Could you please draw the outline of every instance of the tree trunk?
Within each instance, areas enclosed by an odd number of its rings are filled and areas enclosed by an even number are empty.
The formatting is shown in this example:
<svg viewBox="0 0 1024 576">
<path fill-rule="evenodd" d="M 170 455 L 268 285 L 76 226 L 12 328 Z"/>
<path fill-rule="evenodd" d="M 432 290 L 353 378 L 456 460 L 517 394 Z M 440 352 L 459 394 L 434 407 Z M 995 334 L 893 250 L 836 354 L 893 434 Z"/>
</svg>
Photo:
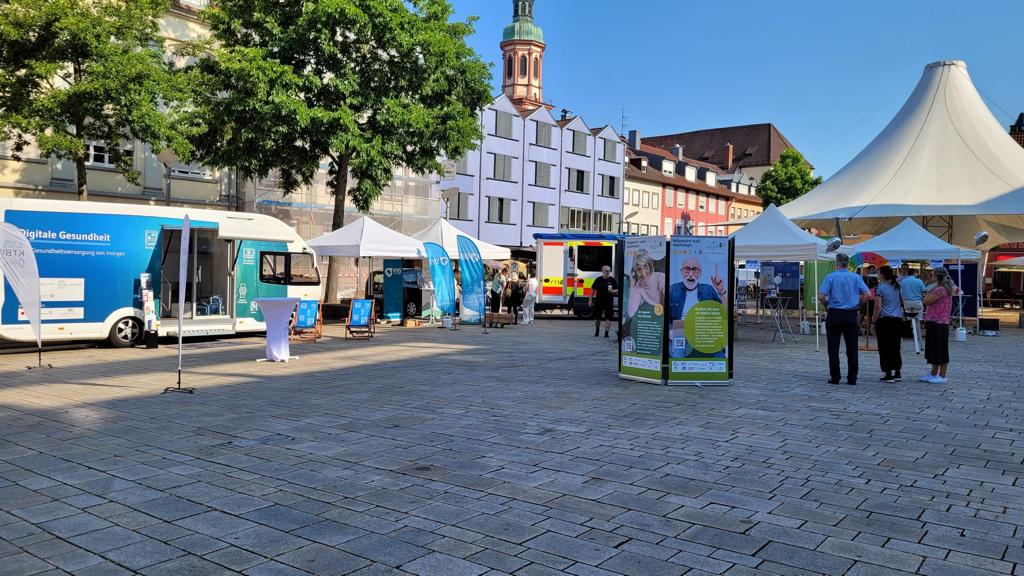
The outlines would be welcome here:
<svg viewBox="0 0 1024 576">
<path fill-rule="evenodd" d="M 236 168 L 235 173 L 235 203 L 234 210 L 240 212 L 246 212 L 246 195 L 245 184 L 248 178 L 246 173 L 242 169 Z"/>
<path fill-rule="evenodd" d="M 348 171 L 350 156 L 344 155 L 339 157 L 333 193 L 334 197 L 334 206 L 331 231 L 342 228 L 345 224 L 345 207 L 348 184 Z M 329 303 L 338 303 L 338 289 L 341 260 L 338 256 L 329 258 L 328 274 L 325 301 Z"/>
<path fill-rule="evenodd" d="M 80 201 L 88 201 L 87 173 L 86 170 L 86 157 L 84 152 L 82 153 L 76 153 L 74 159 L 76 170 L 76 175 L 78 199 Z"/>
</svg>

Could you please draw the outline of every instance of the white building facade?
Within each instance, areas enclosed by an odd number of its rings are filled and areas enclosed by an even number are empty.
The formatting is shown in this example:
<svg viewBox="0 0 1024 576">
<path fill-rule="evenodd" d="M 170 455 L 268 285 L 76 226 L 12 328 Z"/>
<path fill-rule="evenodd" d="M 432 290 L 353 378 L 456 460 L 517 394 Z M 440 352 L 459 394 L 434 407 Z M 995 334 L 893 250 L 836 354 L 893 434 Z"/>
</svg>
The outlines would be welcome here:
<svg viewBox="0 0 1024 576">
<path fill-rule="evenodd" d="M 624 164 L 625 147 L 616 131 L 609 126 L 592 130 L 581 118 L 566 115 L 556 122 L 542 98 L 542 64 L 545 47 L 542 30 L 533 23 L 533 0 L 514 0 L 513 5 L 514 22 L 505 29 L 501 46 L 503 93 L 479 113 L 479 118 L 483 139 L 477 148 L 456 161 L 454 169 L 441 180 L 442 195 L 446 202 L 446 216 L 456 227 L 487 242 L 513 248 L 533 247 L 535 233 L 570 232 L 594 232 L 619 233 L 622 227 Z"/>
</svg>

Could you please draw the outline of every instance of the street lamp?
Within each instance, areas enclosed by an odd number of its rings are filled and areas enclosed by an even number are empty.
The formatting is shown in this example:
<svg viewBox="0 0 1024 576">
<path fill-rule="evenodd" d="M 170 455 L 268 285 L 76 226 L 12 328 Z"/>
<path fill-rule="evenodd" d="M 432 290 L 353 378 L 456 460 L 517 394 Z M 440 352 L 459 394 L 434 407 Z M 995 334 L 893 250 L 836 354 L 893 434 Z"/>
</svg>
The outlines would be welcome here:
<svg viewBox="0 0 1024 576">
<path fill-rule="evenodd" d="M 170 148 L 166 148 L 157 154 L 156 158 L 165 166 L 165 204 L 170 207 L 171 204 L 171 166 L 179 163 L 179 159 L 175 152 Z"/>
</svg>

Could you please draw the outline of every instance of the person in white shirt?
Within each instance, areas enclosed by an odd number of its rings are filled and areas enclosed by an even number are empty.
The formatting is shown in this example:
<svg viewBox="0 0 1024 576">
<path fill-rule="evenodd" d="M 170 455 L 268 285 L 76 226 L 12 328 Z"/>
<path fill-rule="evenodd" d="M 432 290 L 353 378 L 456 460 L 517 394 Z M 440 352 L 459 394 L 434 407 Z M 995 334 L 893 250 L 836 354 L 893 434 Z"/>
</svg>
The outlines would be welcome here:
<svg viewBox="0 0 1024 576">
<path fill-rule="evenodd" d="M 522 307 L 523 315 L 525 324 L 532 324 L 535 319 L 535 306 L 537 298 L 538 283 L 535 272 L 530 272 L 530 276 L 526 288 L 526 292 Z"/>
</svg>

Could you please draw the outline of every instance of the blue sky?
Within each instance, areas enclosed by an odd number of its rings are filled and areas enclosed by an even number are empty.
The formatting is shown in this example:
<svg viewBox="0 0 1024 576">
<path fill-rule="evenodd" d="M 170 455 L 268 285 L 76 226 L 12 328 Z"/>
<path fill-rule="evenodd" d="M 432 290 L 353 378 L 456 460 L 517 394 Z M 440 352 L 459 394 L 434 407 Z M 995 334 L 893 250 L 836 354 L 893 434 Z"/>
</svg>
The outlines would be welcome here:
<svg viewBox="0 0 1024 576">
<path fill-rule="evenodd" d="M 1008 126 L 1024 108 L 1024 49 L 1019 36 L 1024 14 L 1022 0 L 949 1 L 945 0 L 859 0 L 850 3 L 827 0 L 734 0 L 729 2 L 681 0 L 536 0 L 535 19 L 545 32 L 544 97 L 559 110 L 567 107 L 593 127 L 611 123 L 618 130 L 623 107 L 630 128 L 652 135 L 728 125 L 774 122 L 816 167 L 816 172 L 827 177 L 837 171 L 880 131 L 913 90 L 926 63 L 942 59 L 966 60 L 969 72 L 998 121 Z M 470 43 L 487 61 L 498 62 L 502 29 L 512 18 L 512 0 L 451 0 L 460 19 L 472 15 L 480 17 Z M 500 90 L 499 74 L 495 74 L 495 94 Z"/>
</svg>

